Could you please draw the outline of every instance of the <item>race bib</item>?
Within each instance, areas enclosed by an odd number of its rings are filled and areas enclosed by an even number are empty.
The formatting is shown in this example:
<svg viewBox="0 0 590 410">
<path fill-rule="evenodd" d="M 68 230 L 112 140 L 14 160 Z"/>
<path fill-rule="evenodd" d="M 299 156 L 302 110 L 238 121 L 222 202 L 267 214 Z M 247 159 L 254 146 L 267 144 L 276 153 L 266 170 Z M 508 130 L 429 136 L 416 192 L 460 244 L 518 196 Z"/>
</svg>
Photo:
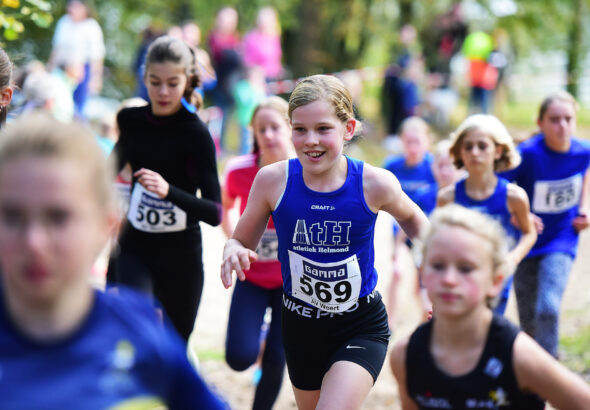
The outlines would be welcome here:
<svg viewBox="0 0 590 410">
<path fill-rule="evenodd" d="M 289 250 L 289 258 L 292 286 L 292 296 L 325 311 L 340 313 L 355 305 L 359 297 L 362 279 L 358 261 L 355 255 L 341 261 L 329 263 L 318 263 Z"/>
<path fill-rule="evenodd" d="M 265 261 L 278 260 L 278 238 L 276 232 L 276 230 L 272 229 L 265 230 L 256 250 L 256 252 L 258 255 L 258 261 Z"/>
<path fill-rule="evenodd" d="M 186 229 L 186 221 L 187 217 L 184 211 L 169 201 L 160 198 L 155 194 L 148 191 L 139 183 L 135 183 L 129 204 L 129 209 L 127 215 L 129 222 L 137 229 L 146 232 L 158 233 L 165 232 L 176 232 Z"/>
<path fill-rule="evenodd" d="M 583 180 L 581 173 L 571 177 L 559 180 L 536 181 L 534 187 L 534 198 L 532 206 L 533 213 L 547 213 L 551 214 L 563 212 L 579 204 Z"/>
</svg>

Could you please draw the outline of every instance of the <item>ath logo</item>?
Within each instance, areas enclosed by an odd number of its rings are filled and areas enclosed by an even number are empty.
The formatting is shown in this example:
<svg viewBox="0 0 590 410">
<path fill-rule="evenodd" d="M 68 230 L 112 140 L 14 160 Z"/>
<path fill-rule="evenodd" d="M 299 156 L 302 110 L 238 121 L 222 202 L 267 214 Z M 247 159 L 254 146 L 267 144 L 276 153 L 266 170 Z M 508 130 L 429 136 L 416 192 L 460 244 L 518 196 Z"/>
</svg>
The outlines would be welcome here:
<svg viewBox="0 0 590 410">
<path fill-rule="evenodd" d="M 335 207 L 331 205 L 311 205 L 311 210 L 326 210 L 330 211 L 335 210 Z"/>
<path fill-rule="evenodd" d="M 325 246 L 347 246 L 350 244 L 349 237 L 349 233 L 351 225 L 351 221 L 324 221 L 323 224 L 317 223 L 312 224 L 308 230 L 305 219 L 298 219 L 296 225 L 292 241 L 295 244 Z"/>
</svg>

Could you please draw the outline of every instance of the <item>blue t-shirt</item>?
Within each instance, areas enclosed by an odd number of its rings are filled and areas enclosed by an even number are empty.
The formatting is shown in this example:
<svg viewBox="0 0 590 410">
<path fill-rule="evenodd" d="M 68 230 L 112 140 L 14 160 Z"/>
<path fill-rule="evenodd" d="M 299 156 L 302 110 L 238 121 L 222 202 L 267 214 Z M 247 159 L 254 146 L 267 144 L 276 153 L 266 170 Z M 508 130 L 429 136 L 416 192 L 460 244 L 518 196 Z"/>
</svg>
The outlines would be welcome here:
<svg viewBox="0 0 590 410">
<path fill-rule="evenodd" d="M 370 210 L 365 200 L 363 190 L 363 162 L 347 157 L 348 169 L 346 180 L 340 188 L 332 192 L 316 192 L 307 187 L 303 179 L 302 167 L 298 159 L 291 159 L 288 163 L 288 177 L 284 192 L 276 208 L 272 213 L 279 242 L 278 249 L 278 258 L 281 263 L 281 268 L 285 293 L 326 311 L 335 311 L 335 305 L 347 305 L 356 297 L 364 297 L 372 292 L 377 282 L 377 273 L 374 266 L 374 252 L 373 243 L 376 214 Z"/>
<path fill-rule="evenodd" d="M 212 393 L 187 360 L 185 346 L 176 333 L 162 325 L 151 303 L 143 295 L 121 288 L 118 295 L 96 291 L 93 307 L 78 329 L 63 339 L 46 343 L 33 340 L 26 336 L 16 327 L 7 313 L 0 293 L 0 408 L 5 409 L 65 409 L 69 408 L 100 409 L 115 407 L 119 409 L 132 408 L 139 403 L 164 404 L 171 409 L 224 409 L 229 408 Z"/>
<path fill-rule="evenodd" d="M 499 174 L 508 180 L 514 181 L 526 191 L 531 203 L 531 211 L 542 219 L 544 226 L 543 232 L 539 235 L 535 244 L 529 253 L 529 257 L 555 252 L 565 252 L 575 257 L 578 243 L 578 235 L 571 222 L 578 215 L 584 175 L 590 166 L 590 142 L 571 137 L 571 146 L 568 152 L 556 152 L 547 147 L 543 134 L 537 134 L 519 145 L 522 161 L 518 168 Z"/>
<path fill-rule="evenodd" d="M 418 190 L 415 195 L 415 202 L 420 208 L 427 216 L 431 214 L 436 207 L 437 201 L 438 189 L 438 185 L 435 181 L 435 183 L 429 185 Z"/>
<path fill-rule="evenodd" d="M 460 181 L 455 184 L 455 198 L 454 202 L 465 207 L 473 209 L 477 211 L 488 215 L 500 223 L 508 237 L 509 241 L 509 248 L 512 249 L 516 244 L 520 237 L 520 232 L 510 222 L 512 216 L 508 208 L 507 201 L 507 187 L 509 183 L 506 179 L 499 177 L 494 192 L 487 198 L 483 200 L 476 200 L 469 197 L 466 192 L 465 179 Z"/>
<path fill-rule="evenodd" d="M 432 171 L 433 155 L 429 152 L 425 154 L 422 161 L 416 165 L 411 167 L 406 165 L 406 159 L 402 156 L 393 156 L 386 159 L 384 163 L 383 167 L 393 173 L 399 181 L 402 189 L 409 197 L 413 201 L 417 203 L 417 195 L 421 189 L 424 189 L 430 185 L 436 183 Z M 394 236 L 399 230 L 399 225 L 394 223 L 393 228 Z M 422 209 L 425 213 L 427 211 Z"/>
</svg>

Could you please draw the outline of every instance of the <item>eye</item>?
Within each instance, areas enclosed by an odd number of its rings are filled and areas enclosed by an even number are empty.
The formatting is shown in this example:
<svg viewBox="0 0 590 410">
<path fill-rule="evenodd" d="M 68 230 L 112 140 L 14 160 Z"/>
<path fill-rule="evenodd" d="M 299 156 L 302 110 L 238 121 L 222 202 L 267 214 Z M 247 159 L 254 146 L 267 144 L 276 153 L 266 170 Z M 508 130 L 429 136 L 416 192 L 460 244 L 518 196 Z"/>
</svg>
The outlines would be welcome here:
<svg viewBox="0 0 590 410">
<path fill-rule="evenodd" d="M 298 133 L 303 133 L 305 132 L 305 128 L 301 127 L 294 127 L 293 130 Z"/>
<path fill-rule="evenodd" d="M 47 212 L 45 218 L 49 226 L 57 227 L 61 227 L 65 225 L 69 220 L 71 213 L 64 209 L 52 209 Z"/>
<path fill-rule="evenodd" d="M 467 274 L 471 273 L 474 269 L 474 266 L 471 264 L 466 263 L 462 263 L 457 266 L 459 272 L 463 274 Z"/>
<path fill-rule="evenodd" d="M 430 264 L 430 266 L 433 270 L 440 271 L 444 270 L 446 266 L 444 262 L 440 261 L 431 261 Z"/>
<path fill-rule="evenodd" d="M 174 88 L 178 86 L 180 84 L 176 82 L 173 83 L 169 83 L 168 86 L 172 88 Z"/>
<path fill-rule="evenodd" d="M 5 207 L 0 210 L 0 217 L 3 223 L 6 227 L 15 228 L 20 227 L 25 225 L 26 221 L 26 216 L 22 211 L 17 208 L 9 207 Z"/>
<path fill-rule="evenodd" d="M 485 151 L 488 147 L 488 144 L 484 142 L 480 142 L 478 145 L 478 147 L 481 151 Z"/>
</svg>

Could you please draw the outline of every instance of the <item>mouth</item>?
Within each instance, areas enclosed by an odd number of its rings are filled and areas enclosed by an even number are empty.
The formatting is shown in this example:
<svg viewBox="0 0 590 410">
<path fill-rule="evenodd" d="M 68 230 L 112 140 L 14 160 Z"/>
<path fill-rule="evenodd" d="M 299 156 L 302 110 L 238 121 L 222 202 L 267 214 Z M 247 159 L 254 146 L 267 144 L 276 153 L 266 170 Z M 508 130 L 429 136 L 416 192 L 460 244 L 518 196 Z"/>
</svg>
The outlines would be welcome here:
<svg viewBox="0 0 590 410">
<path fill-rule="evenodd" d="M 40 282 L 46 279 L 49 275 L 49 271 L 45 268 L 41 266 L 37 265 L 32 265 L 34 266 L 29 266 L 25 268 L 24 275 L 29 281 L 36 283 Z"/>
<path fill-rule="evenodd" d="M 317 159 L 321 157 L 326 153 L 324 152 L 314 151 L 311 151 L 303 153 L 306 155 L 306 156 L 312 159 Z"/>
<path fill-rule="evenodd" d="M 439 293 L 439 298 L 445 302 L 452 302 L 458 299 L 458 295 L 451 293 L 441 293 L 440 295 Z"/>
</svg>

